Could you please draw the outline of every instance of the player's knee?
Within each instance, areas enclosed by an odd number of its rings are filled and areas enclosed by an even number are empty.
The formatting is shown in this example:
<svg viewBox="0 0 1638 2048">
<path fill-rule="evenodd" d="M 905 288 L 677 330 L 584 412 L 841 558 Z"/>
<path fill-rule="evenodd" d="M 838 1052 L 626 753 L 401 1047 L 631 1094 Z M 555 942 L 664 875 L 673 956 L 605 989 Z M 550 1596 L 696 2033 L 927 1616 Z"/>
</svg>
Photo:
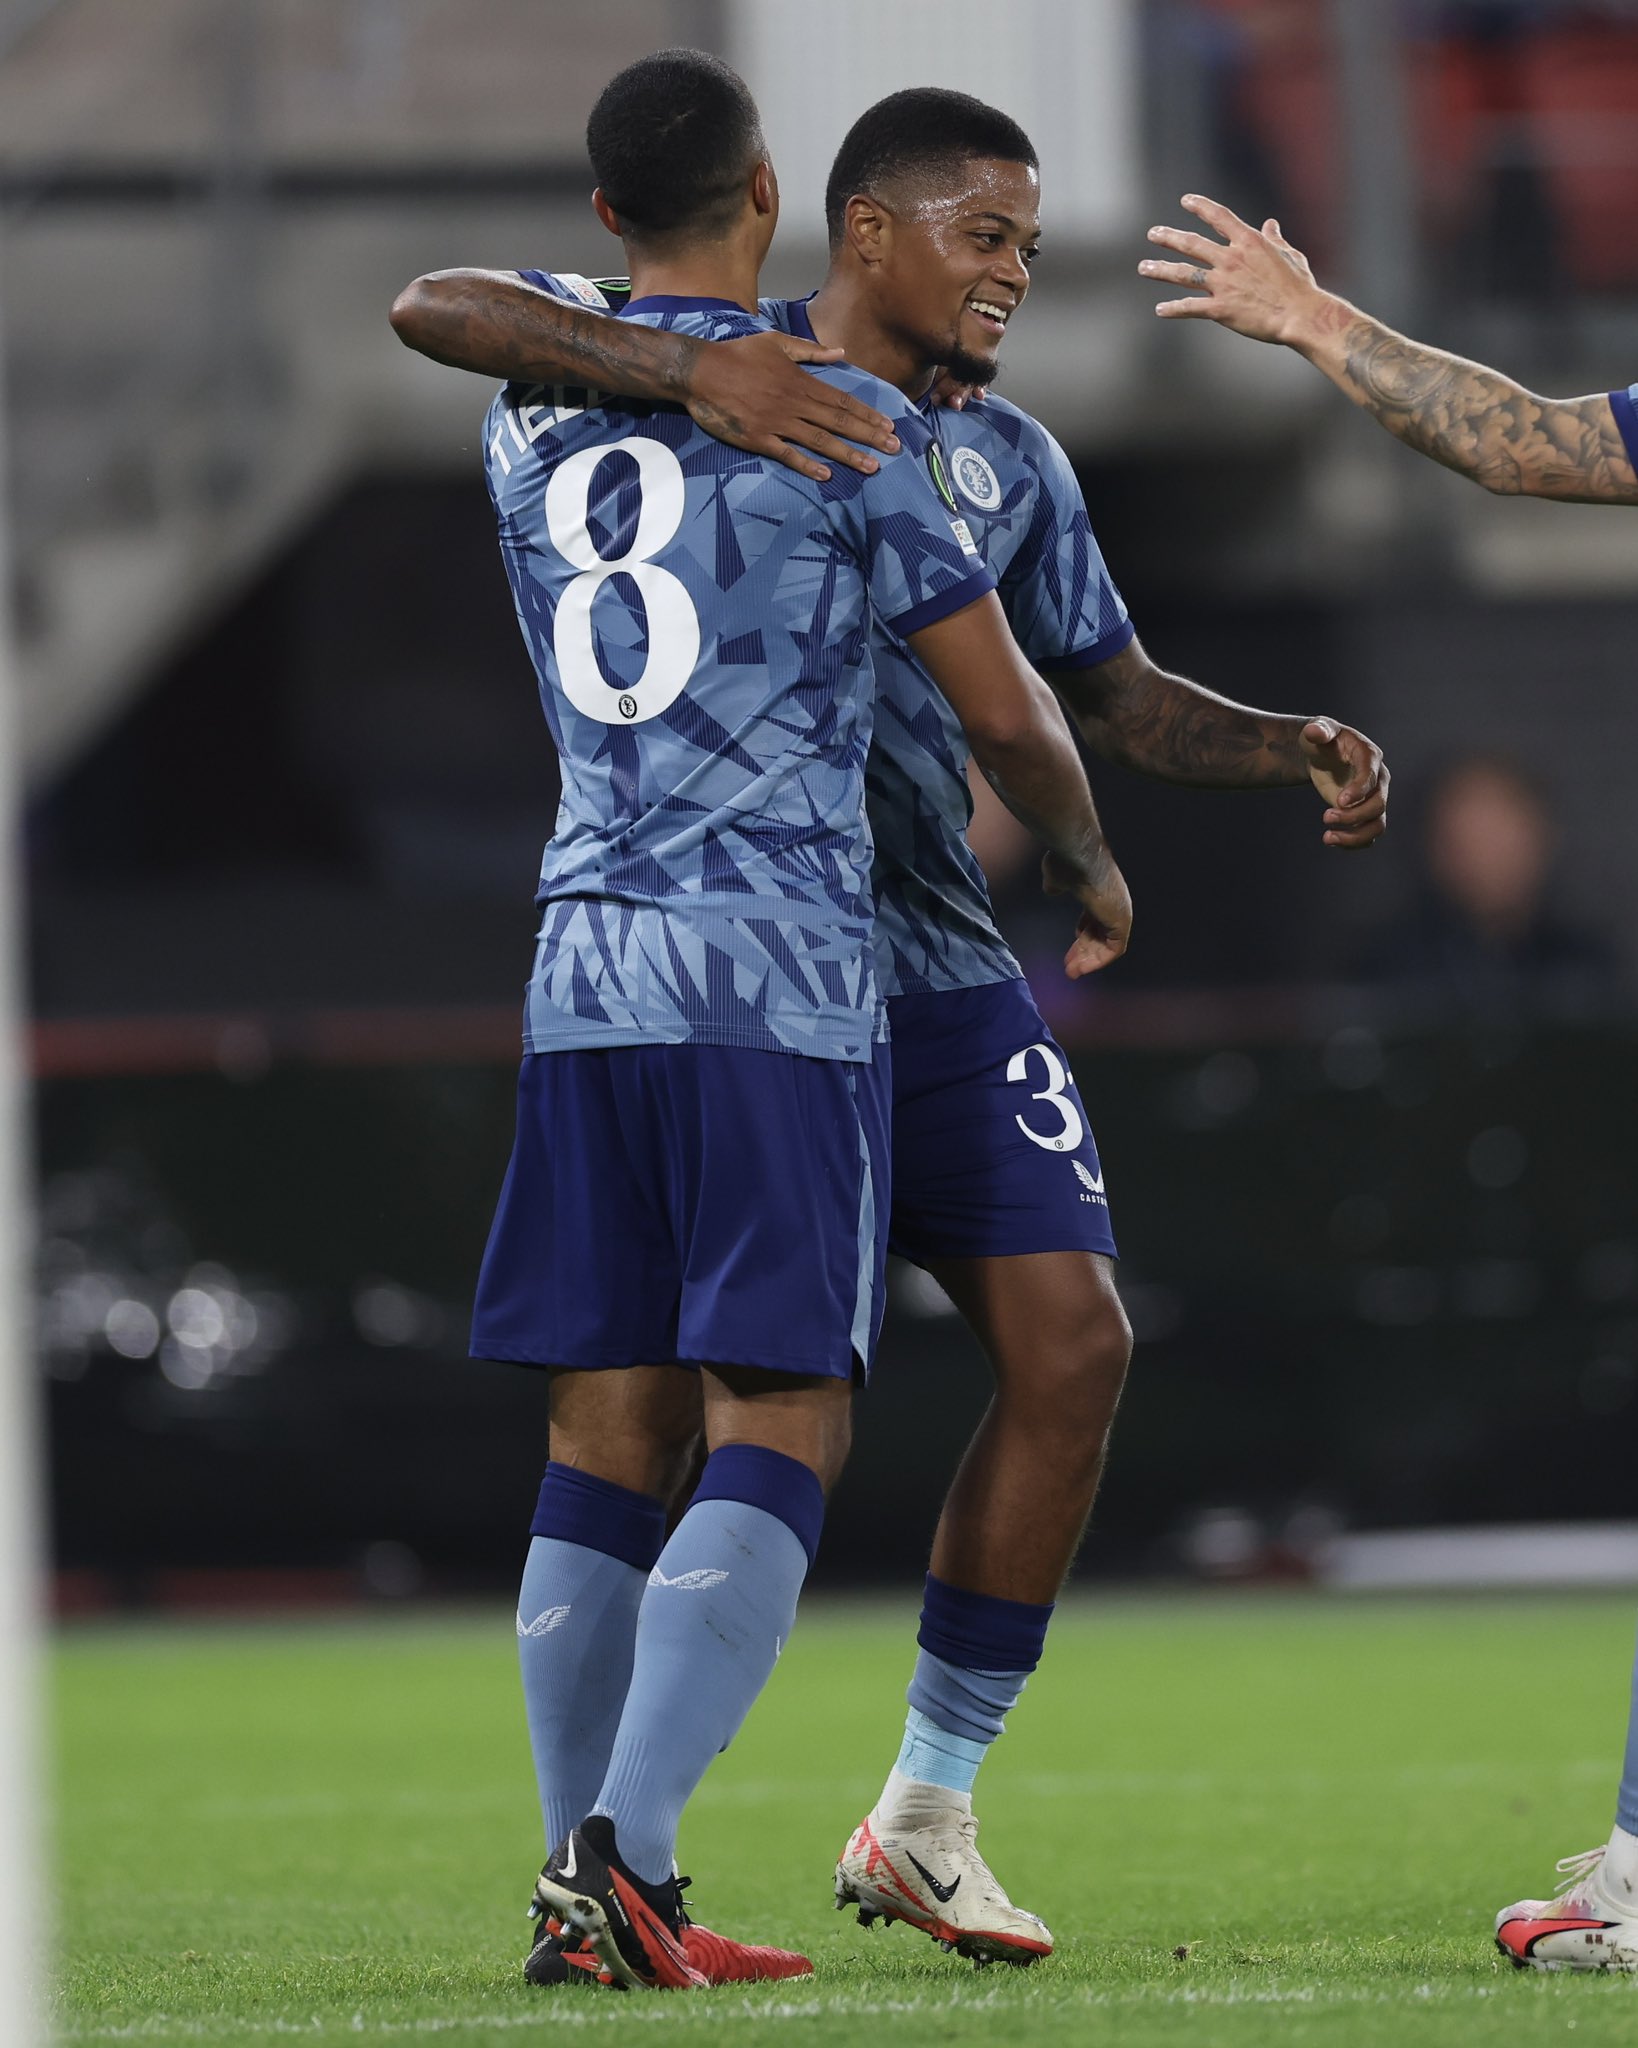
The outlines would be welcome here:
<svg viewBox="0 0 1638 2048">
<path fill-rule="evenodd" d="M 1133 1352 L 1133 1332 L 1123 1306 L 1112 1290 L 1104 1297 L 1104 1309 L 1089 1327 L 1087 1336 L 1089 1351 L 1088 1368 L 1090 1375 L 1118 1389 L 1123 1385 Z"/>
<path fill-rule="evenodd" d="M 1097 1309 L 1077 1319 L 1072 1327 L 1034 1349 L 1026 1374 L 1013 1374 L 1003 1391 L 1014 1407 L 1024 1403 L 1034 1425 L 1054 1436 L 1065 1448 L 1100 1457 L 1122 1391 L 1132 1352 L 1132 1330 L 1113 1291 L 1099 1297 Z"/>
<path fill-rule="evenodd" d="M 756 1444 L 796 1460 L 814 1472 L 827 1495 L 841 1473 L 851 1445 L 851 1383 L 837 1378 L 802 1377 L 743 1368 L 710 1368 L 705 1375 L 706 1432 L 712 1447 L 734 1442 Z"/>
</svg>

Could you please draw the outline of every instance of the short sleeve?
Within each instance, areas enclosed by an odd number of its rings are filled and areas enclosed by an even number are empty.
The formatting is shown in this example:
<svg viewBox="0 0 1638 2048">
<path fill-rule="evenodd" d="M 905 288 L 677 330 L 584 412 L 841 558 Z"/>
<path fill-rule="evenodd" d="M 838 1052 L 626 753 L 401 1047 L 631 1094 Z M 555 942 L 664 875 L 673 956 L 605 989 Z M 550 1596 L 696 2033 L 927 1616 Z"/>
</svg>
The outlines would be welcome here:
<svg viewBox="0 0 1638 2048">
<path fill-rule="evenodd" d="M 1609 399 L 1616 422 L 1635 472 L 1638 473 L 1638 383 L 1623 390 L 1611 391 Z"/>
<path fill-rule="evenodd" d="M 865 522 L 866 567 L 872 601 L 880 620 L 903 639 L 970 605 L 996 588 L 996 579 L 982 559 L 967 524 L 959 515 L 937 442 L 920 415 L 910 410 L 894 420 L 902 449 L 865 482 L 859 495 Z M 882 403 L 873 392 L 860 393 L 869 402 Z"/>
<path fill-rule="evenodd" d="M 525 282 L 559 299 L 599 312 L 615 311 L 619 302 L 606 287 L 616 281 L 594 281 L 578 274 L 568 273 L 553 273 L 532 269 L 519 269 L 516 274 Z"/>
<path fill-rule="evenodd" d="M 1113 658 L 1130 643 L 1136 632 L 1098 546 L 1076 475 L 1060 445 L 1038 426 L 1022 452 L 1039 479 L 1032 525 L 1003 580 L 1003 597 L 1018 646 L 1037 667 L 1091 667 Z"/>
</svg>

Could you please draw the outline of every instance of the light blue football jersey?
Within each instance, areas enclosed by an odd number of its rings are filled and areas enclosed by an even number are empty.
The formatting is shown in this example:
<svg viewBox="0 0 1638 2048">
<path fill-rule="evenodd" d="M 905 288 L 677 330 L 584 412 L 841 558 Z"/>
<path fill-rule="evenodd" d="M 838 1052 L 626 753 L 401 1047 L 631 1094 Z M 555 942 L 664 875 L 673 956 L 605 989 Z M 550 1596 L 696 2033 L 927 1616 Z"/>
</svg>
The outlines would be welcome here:
<svg viewBox="0 0 1638 2048">
<path fill-rule="evenodd" d="M 494 399 L 485 427 L 485 461 L 508 577 L 562 767 L 563 797 L 536 898 L 542 911 L 524 1041 L 530 1050 L 694 1041 L 863 1061 L 883 1023 L 872 953 L 871 844 L 864 803 L 864 768 L 874 720 L 872 621 L 907 635 L 970 604 L 996 586 L 963 521 L 940 502 L 930 427 L 900 393 L 846 366 L 820 373 L 894 418 L 903 448 L 871 478 L 840 470 L 823 486 L 712 439 L 680 409 L 560 389 L 510 385 Z M 765 323 L 725 301 L 657 297 L 629 303 L 620 316 L 721 340 L 758 331 Z M 529 272 L 530 281 L 584 304 L 602 296 L 585 281 Z"/>
<path fill-rule="evenodd" d="M 877 974 L 885 996 L 973 987 L 1022 975 L 996 924 L 984 876 L 965 839 L 973 808 L 967 776 L 969 750 L 957 716 L 888 621 L 876 633 L 877 717 L 867 776 L 869 814 L 876 844 Z M 916 410 L 938 436 L 958 507 L 998 585 L 1014 636 L 1026 657 L 1039 669 L 1090 667 L 1111 659 L 1131 642 L 1135 630 L 1100 552 L 1077 479 L 1061 447 L 1043 426 L 1010 402 L 992 395 L 957 412 L 925 405 Z M 763 300 L 761 310 L 775 326 L 812 340 L 806 300 Z"/>
</svg>

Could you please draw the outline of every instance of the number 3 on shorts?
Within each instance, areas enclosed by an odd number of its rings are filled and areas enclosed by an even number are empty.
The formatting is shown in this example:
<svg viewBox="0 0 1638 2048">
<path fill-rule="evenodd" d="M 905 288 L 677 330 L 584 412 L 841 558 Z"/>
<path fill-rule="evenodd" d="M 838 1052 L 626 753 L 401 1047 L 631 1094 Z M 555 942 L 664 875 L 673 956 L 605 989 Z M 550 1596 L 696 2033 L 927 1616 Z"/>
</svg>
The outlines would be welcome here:
<svg viewBox="0 0 1638 2048">
<path fill-rule="evenodd" d="M 663 713 L 683 691 L 698 661 L 701 625 L 692 599 L 680 579 L 651 559 L 677 535 L 685 513 L 685 480 L 676 454 L 664 444 L 635 435 L 619 443 L 584 449 L 566 459 L 552 474 L 545 495 L 545 518 L 551 543 L 576 573 L 561 593 L 553 623 L 554 652 L 563 692 L 575 709 L 604 724 L 636 724 Z M 606 580 L 622 572 L 636 584 L 646 612 L 649 652 L 641 676 L 628 688 L 608 684 L 597 658 L 592 625 L 593 603 Z M 618 558 L 600 555 L 587 528 L 593 480 L 599 465 L 618 453 L 631 458 L 638 470 L 639 513 L 628 550 Z"/>
<path fill-rule="evenodd" d="M 1046 1043 L 1037 1043 L 1015 1053 L 1007 1064 L 1006 1077 L 1009 1082 L 1029 1082 L 1031 1056 L 1038 1056 L 1045 1074 L 1045 1086 L 1032 1092 L 1032 1100 L 1052 1105 L 1060 1120 L 1058 1129 L 1044 1133 L 1037 1130 L 1020 1114 L 1015 1117 L 1016 1124 L 1025 1137 L 1043 1149 L 1059 1152 L 1070 1152 L 1079 1149 L 1085 1135 L 1085 1127 L 1077 1106 L 1064 1094 L 1071 1080 L 1055 1048 Z"/>
</svg>

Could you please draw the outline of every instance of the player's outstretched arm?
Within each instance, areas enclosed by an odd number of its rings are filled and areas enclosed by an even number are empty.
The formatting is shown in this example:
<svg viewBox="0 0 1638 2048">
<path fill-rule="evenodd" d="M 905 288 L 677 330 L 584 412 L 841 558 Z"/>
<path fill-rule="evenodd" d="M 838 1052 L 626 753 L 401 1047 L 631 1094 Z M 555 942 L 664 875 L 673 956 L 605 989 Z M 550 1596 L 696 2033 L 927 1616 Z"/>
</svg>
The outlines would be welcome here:
<svg viewBox="0 0 1638 2048">
<path fill-rule="evenodd" d="M 1048 892 L 1072 896 L 1081 907 L 1077 933 L 1064 962 L 1071 979 L 1093 972 L 1122 955 L 1129 942 L 1132 912 L 1128 889 L 1105 840 L 1083 764 L 1053 693 L 1018 648 L 994 593 L 910 636 L 908 643 L 958 715 L 975 760 L 1005 804 L 1048 847 L 1043 875 Z"/>
<path fill-rule="evenodd" d="M 1370 845 L 1385 831 L 1389 773 L 1379 748 L 1363 734 L 1332 719 L 1270 713 L 1239 705 L 1154 664 L 1135 637 L 1118 656 L 1091 668 L 1054 670 L 1053 684 L 1086 743 L 1097 754 L 1130 770 L 1169 782 L 1208 787 L 1252 789 L 1299 785 L 1311 781 L 1324 799 L 1323 842 L 1350 851 Z"/>
<path fill-rule="evenodd" d="M 1161 318 L 1205 318 L 1254 339 L 1286 345 L 1313 362 L 1353 403 L 1370 412 L 1398 439 L 1496 493 L 1586 502 L 1638 503 L 1638 477 L 1605 394 L 1559 401 L 1538 397 L 1499 372 L 1409 339 L 1317 284 L 1307 260 L 1269 219 L 1260 232 L 1217 201 L 1190 194 L 1181 203 L 1224 239 L 1158 225 L 1147 238 L 1182 260 L 1145 259 L 1139 273 L 1166 283 L 1193 287 L 1201 296 L 1165 301 L 1155 308 Z"/>
<path fill-rule="evenodd" d="M 612 394 L 683 405 L 700 426 L 720 440 L 774 460 L 817 481 L 829 479 L 828 461 L 870 473 L 879 466 L 870 448 L 892 453 L 900 446 L 890 420 L 855 397 L 805 373 L 800 364 L 837 362 L 842 354 L 788 334 L 764 333 L 722 343 L 654 329 L 569 304 L 512 273 L 451 269 L 421 276 L 399 294 L 388 317 L 405 345 L 446 365 L 508 380 L 587 386 Z"/>
</svg>

